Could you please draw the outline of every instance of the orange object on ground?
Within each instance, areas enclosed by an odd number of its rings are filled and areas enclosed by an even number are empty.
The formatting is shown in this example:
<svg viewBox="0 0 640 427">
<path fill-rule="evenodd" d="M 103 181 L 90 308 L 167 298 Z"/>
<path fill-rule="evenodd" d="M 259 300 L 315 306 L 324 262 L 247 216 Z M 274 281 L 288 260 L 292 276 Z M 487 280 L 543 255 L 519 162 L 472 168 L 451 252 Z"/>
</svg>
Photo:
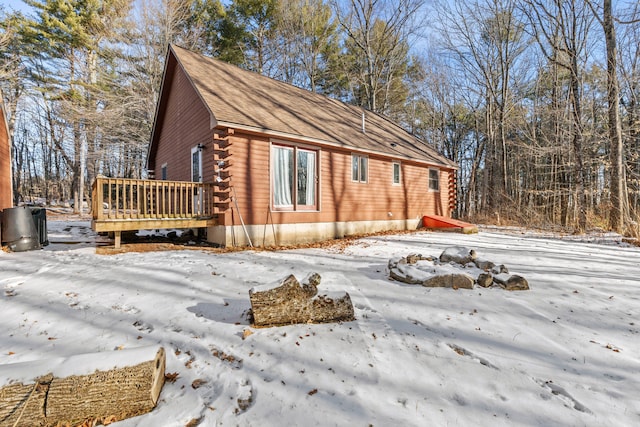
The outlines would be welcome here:
<svg viewBox="0 0 640 427">
<path fill-rule="evenodd" d="M 476 225 L 462 221 L 447 217 L 435 215 L 427 215 L 423 217 L 422 222 L 424 227 L 431 229 L 458 231 L 467 234 L 477 233 L 478 229 Z"/>
</svg>

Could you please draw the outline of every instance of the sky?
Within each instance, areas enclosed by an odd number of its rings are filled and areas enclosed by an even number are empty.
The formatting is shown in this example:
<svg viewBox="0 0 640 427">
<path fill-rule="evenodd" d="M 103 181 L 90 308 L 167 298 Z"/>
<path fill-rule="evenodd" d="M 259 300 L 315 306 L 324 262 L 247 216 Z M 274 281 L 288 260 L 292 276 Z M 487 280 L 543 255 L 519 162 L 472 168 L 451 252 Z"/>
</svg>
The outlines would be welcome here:
<svg viewBox="0 0 640 427">
<path fill-rule="evenodd" d="M 2 6 L 7 10 L 22 11 L 24 14 L 32 8 L 21 0 L 2 0 Z"/>
<path fill-rule="evenodd" d="M 37 372 L 55 368 L 61 359 L 99 352 L 101 357 L 86 357 L 74 367 L 77 374 L 91 372 L 111 360 L 113 367 L 136 363 L 135 352 L 163 346 L 167 355 L 167 371 L 176 381 L 164 384 L 157 407 L 151 413 L 110 425 L 118 427 L 149 426 L 221 425 L 264 426 L 298 425 L 337 426 L 477 426 L 634 426 L 640 424 L 640 285 L 640 248 L 627 246 L 618 235 L 599 233 L 587 236 L 566 236 L 514 228 L 481 228 L 480 233 L 471 235 L 426 232 L 370 237 L 319 248 L 276 251 L 239 251 L 224 253 L 201 250 L 173 250 L 97 255 L 95 247 L 111 243 L 91 231 L 87 220 L 59 216 L 48 210 L 49 245 L 41 250 L 14 253 L 0 252 L 0 381 L 32 381 Z M 274 285 L 290 274 L 303 278 L 312 272 L 321 274 L 319 292 L 348 292 L 357 318 L 351 322 L 255 328 L 248 322 L 249 290 L 255 286 Z M 390 280 L 388 260 L 414 253 L 435 257 L 453 245 L 475 250 L 479 257 L 507 266 L 511 273 L 526 277 L 531 290 L 509 292 L 498 287 L 465 289 L 431 288 Z"/>
</svg>

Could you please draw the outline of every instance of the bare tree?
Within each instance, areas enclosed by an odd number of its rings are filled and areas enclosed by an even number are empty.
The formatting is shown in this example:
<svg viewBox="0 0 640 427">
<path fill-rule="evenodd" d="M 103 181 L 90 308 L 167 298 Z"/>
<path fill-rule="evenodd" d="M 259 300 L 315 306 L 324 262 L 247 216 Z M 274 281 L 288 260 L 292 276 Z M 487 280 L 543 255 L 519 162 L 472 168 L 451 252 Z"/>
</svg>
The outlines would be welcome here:
<svg viewBox="0 0 640 427">
<path fill-rule="evenodd" d="M 485 116 L 483 120 L 487 154 L 485 161 L 486 184 L 483 190 L 483 204 L 485 208 L 498 209 L 508 200 L 509 180 L 510 175 L 508 158 L 509 154 L 511 116 L 517 103 L 514 95 L 519 92 L 518 87 L 523 84 L 526 76 L 522 75 L 515 77 L 521 56 L 528 44 L 523 21 L 515 2 L 511 0 L 482 0 L 469 2 L 441 3 L 439 9 L 439 23 L 444 47 L 467 73 L 469 79 L 475 81 L 478 94 L 485 98 L 484 107 Z"/>
<path fill-rule="evenodd" d="M 415 34 L 420 22 L 416 20 L 425 0 L 401 0 L 393 2 L 384 0 L 351 0 L 344 2 L 333 0 L 332 3 L 339 23 L 356 53 L 354 57 L 362 59 L 363 63 L 358 69 L 357 82 L 362 93 L 359 97 L 361 105 L 373 111 L 386 113 L 389 108 L 389 100 L 393 86 L 402 76 L 408 61 L 408 47 L 411 36 Z"/>
<path fill-rule="evenodd" d="M 629 220 L 629 214 L 627 200 L 627 192 L 624 162 L 624 144 L 622 136 L 622 125 L 620 115 L 620 87 L 618 77 L 618 59 L 619 55 L 611 0 L 603 0 L 601 7 L 590 0 L 586 0 L 594 15 L 603 28 L 606 44 L 608 113 L 610 156 L 610 173 L 611 203 L 609 221 L 611 229 L 619 232 L 624 230 Z"/>
<path fill-rule="evenodd" d="M 567 70 L 569 74 L 569 88 L 572 122 L 572 143 L 574 160 L 573 177 L 575 184 L 575 203 L 578 219 L 577 226 L 579 230 L 584 230 L 586 226 L 587 201 L 585 183 L 584 155 L 583 150 L 584 134 L 582 104 L 582 70 L 580 62 L 587 49 L 588 35 L 593 21 L 593 17 L 585 3 L 578 0 L 525 0 L 526 10 L 541 51 L 548 60 Z"/>
<path fill-rule="evenodd" d="M 625 20 L 628 24 L 621 27 L 620 59 L 621 93 L 622 104 L 625 114 L 624 127 L 626 131 L 627 142 L 626 147 L 627 172 L 625 182 L 628 186 L 629 193 L 629 201 L 636 212 L 640 206 L 640 47 L 637 42 L 640 37 L 640 21 L 638 17 L 640 10 L 640 6 L 637 2 L 627 13 Z"/>
</svg>

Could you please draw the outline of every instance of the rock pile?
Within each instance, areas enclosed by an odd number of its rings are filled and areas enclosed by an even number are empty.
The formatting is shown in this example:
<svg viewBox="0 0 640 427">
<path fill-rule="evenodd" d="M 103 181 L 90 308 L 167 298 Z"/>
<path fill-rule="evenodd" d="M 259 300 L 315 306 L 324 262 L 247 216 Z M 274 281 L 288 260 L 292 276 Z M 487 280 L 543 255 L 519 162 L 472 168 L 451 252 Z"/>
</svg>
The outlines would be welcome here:
<svg viewBox="0 0 640 427">
<path fill-rule="evenodd" d="M 418 284 L 428 287 L 442 287 L 471 289 L 476 285 L 487 288 L 496 285 L 507 290 L 528 290 L 529 286 L 527 281 L 524 277 L 510 273 L 505 265 L 498 265 L 491 261 L 479 258 L 475 250 L 464 247 L 456 246 L 444 249 L 439 258 L 425 257 L 419 254 L 411 254 L 405 257 L 389 259 L 388 265 L 390 277 L 401 282 L 412 284 Z"/>
</svg>

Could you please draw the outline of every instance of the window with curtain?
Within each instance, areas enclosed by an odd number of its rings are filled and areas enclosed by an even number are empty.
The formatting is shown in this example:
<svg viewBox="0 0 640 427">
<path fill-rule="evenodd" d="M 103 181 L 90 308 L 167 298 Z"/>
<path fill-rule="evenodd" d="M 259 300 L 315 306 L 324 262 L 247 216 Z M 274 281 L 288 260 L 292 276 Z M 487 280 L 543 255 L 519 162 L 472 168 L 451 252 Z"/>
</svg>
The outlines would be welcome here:
<svg viewBox="0 0 640 427">
<path fill-rule="evenodd" d="M 273 203 L 275 208 L 294 210 L 310 210 L 317 209 L 317 164 L 318 152 L 294 146 L 288 146 L 272 145 L 272 169 Z"/>
</svg>

